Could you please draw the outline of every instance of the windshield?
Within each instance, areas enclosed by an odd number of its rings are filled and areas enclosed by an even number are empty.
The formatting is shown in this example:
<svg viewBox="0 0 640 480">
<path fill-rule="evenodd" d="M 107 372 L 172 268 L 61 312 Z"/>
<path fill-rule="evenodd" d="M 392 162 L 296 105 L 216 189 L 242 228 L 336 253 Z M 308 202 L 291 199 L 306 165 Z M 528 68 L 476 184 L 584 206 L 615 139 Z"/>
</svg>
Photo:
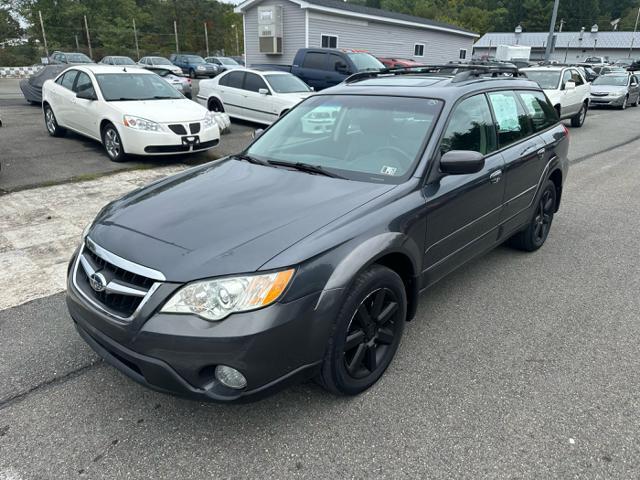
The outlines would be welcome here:
<svg viewBox="0 0 640 480">
<path fill-rule="evenodd" d="M 79 53 L 72 53 L 70 54 L 66 54 L 67 60 L 70 63 L 93 63 L 93 61 L 87 56 L 83 54 Z"/>
<path fill-rule="evenodd" d="M 273 90 L 278 93 L 310 92 L 310 88 L 301 80 L 296 76 L 289 74 L 273 74 L 264 76 Z"/>
<path fill-rule="evenodd" d="M 599 63 L 601 62 L 601 58 L 599 57 L 590 57 L 586 59 L 585 62 L 592 63 Z"/>
<path fill-rule="evenodd" d="M 399 183 L 407 178 L 413 171 L 442 106 L 441 100 L 377 96 L 323 95 L 311 97 L 297 106 L 273 125 L 249 147 L 246 153 L 261 160 L 294 163 L 300 162 L 322 167 L 349 179 L 382 183 Z"/>
<path fill-rule="evenodd" d="M 114 74 L 99 74 L 95 75 L 103 95 L 106 101 L 145 100 L 178 99 L 183 98 L 182 95 L 164 80 L 156 75 L 149 74 L 129 73 L 116 73 Z"/>
<path fill-rule="evenodd" d="M 116 65 L 135 65 L 134 61 L 128 57 L 113 57 L 113 64 Z"/>
<path fill-rule="evenodd" d="M 377 70 L 383 69 L 385 68 L 383 64 L 370 54 L 364 53 L 348 53 L 347 55 L 355 65 L 358 71 Z"/>
<path fill-rule="evenodd" d="M 525 71 L 527 78 L 538 83 L 539 86 L 543 89 L 557 89 L 559 84 L 560 78 L 560 71 Z"/>
<path fill-rule="evenodd" d="M 230 58 L 224 57 L 220 57 L 219 60 L 222 64 L 227 65 L 239 65 L 236 61 Z"/>
<path fill-rule="evenodd" d="M 156 65 L 173 65 L 169 60 L 163 57 L 153 57 L 152 59 L 152 63 Z"/>
<path fill-rule="evenodd" d="M 206 63 L 204 59 L 202 57 L 193 55 L 191 56 L 186 56 L 185 58 L 187 63 L 194 64 L 199 64 Z"/>
<path fill-rule="evenodd" d="M 598 85 L 619 86 L 627 86 L 629 76 L 623 75 L 605 75 L 599 77 L 593 81 L 592 85 Z"/>
</svg>

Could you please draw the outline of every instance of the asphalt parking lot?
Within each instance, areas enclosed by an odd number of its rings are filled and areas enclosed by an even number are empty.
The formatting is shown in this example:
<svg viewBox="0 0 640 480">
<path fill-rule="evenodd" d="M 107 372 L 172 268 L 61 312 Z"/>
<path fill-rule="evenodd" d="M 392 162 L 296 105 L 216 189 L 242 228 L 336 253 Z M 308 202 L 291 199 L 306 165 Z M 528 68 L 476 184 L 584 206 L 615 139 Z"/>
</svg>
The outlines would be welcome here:
<svg viewBox="0 0 640 480">
<path fill-rule="evenodd" d="M 640 190 L 640 109 L 591 111 L 583 128 L 571 130 L 571 166 L 560 209 L 546 245 L 535 254 L 526 254 L 501 247 L 457 271 L 422 295 L 416 318 L 407 327 L 399 353 L 379 384 L 357 398 L 334 398 L 312 383 L 297 386 L 257 403 L 242 405 L 203 404 L 148 391 L 99 360 L 77 335 L 64 305 L 64 293 L 47 294 L 0 310 L 0 480 L 83 478 L 444 478 L 640 478 L 640 355 L 640 303 L 639 220 Z M 21 119 L 16 127 L 32 133 L 21 135 L 0 128 L 1 187 L 7 161 L 37 166 L 53 151 L 43 125 L 26 125 L 32 108 L 0 96 L 3 120 Z M 0 195 L 0 269 L 8 271 L 20 258 L 2 263 L 2 256 L 34 233 L 11 235 L 20 214 L 9 211 L 22 204 L 41 215 L 47 198 L 61 198 L 61 185 Z M 58 167 L 78 172 L 85 156 L 109 165 L 99 147 L 69 140 Z M 78 203 L 97 198 L 104 183 L 99 179 L 74 183 Z M 139 183 L 148 178 L 129 172 L 105 176 L 104 181 Z M 3 289 L 25 279 L 20 267 L 3 278 Z M 34 253 L 46 252 L 46 237 Z M 30 284 L 49 280 L 35 276 Z"/>
</svg>

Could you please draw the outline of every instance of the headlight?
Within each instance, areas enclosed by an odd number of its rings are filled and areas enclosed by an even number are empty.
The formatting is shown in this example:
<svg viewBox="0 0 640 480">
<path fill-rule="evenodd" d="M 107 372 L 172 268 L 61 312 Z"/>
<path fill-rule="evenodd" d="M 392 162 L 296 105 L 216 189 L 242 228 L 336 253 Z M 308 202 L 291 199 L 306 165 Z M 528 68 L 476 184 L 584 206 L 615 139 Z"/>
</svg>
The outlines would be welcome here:
<svg viewBox="0 0 640 480">
<path fill-rule="evenodd" d="M 269 305 L 278 299 L 287 287 L 294 273 L 294 269 L 266 274 L 207 280 L 194 282 L 185 286 L 173 295 L 160 311 L 165 313 L 194 314 L 211 321 L 220 321 L 235 312 L 243 312 L 260 308 Z"/>
<path fill-rule="evenodd" d="M 201 71 L 206 69 L 205 66 L 200 65 L 196 67 L 198 71 L 199 70 Z"/>
<path fill-rule="evenodd" d="M 152 121 L 137 117 L 128 115 L 123 116 L 123 122 L 125 126 L 138 130 L 144 131 L 155 132 L 161 132 L 162 130 L 161 126 L 157 123 Z"/>
<path fill-rule="evenodd" d="M 203 128 L 208 129 L 206 128 L 210 128 L 217 123 L 215 121 L 215 116 L 212 112 L 208 111 L 205 115 L 203 122 Z"/>
</svg>

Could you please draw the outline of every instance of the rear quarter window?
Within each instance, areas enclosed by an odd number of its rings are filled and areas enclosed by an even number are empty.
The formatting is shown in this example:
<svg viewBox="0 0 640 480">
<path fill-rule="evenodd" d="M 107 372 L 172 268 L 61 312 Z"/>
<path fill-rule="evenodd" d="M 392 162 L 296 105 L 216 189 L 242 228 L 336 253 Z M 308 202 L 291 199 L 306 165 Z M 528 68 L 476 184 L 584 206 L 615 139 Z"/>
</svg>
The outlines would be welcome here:
<svg viewBox="0 0 640 480">
<path fill-rule="evenodd" d="M 558 122 L 557 112 L 549 102 L 542 92 L 532 91 L 521 91 L 517 93 L 521 100 L 525 108 L 527 114 L 531 120 L 531 123 L 535 132 L 542 131 Z"/>
<path fill-rule="evenodd" d="M 489 99 L 495 116 L 498 133 L 498 141 L 499 149 L 519 141 L 527 137 L 533 133 L 533 129 L 530 118 L 524 110 L 516 94 L 512 91 L 489 92 Z"/>
</svg>

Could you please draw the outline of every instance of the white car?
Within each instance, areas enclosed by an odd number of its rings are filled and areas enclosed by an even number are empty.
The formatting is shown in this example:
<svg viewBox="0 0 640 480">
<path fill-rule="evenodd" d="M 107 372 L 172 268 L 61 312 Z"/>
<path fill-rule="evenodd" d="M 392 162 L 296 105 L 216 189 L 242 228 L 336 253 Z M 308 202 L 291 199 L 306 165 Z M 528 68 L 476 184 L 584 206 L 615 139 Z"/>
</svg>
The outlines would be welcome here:
<svg viewBox="0 0 640 480">
<path fill-rule="evenodd" d="M 541 66 L 521 69 L 530 79 L 538 83 L 553 105 L 561 119 L 571 119 L 572 127 L 581 127 L 585 121 L 590 101 L 591 86 L 577 67 L 555 66 Z"/>
<path fill-rule="evenodd" d="M 141 58 L 138 62 L 139 67 L 147 68 L 160 67 L 165 69 L 170 70 L 177 75 L 182 75 L 183 73 L 181 68 L 174 64 L 166 58 L 158 56 L 149 56 Z"/>
<path fill-rule="evenodd" d="M 155 73 L 139 69 L 124 71 L 122 67 L 102 65 L 78 66 L 69 67 L 54 79 L 44 82 L 42 104 L 46 127 L 50 135 L 55 137 L 64 135 L 67 129 L 102 142 L 110 159 L 117 162 L 124 161 L 127 154 L 144 155 L 163 155 L 203 151 L 211 148 L 219 142 L 220 135 L 218 125 L 213 114 L 201 106 L 189 100 Z"/>
<path fill-rule="evenodd" d="M 271 124 L 287 111 L 312 94 L 312 89 L 297 77 L 287 72 L 279 71 L 263 71 L 247 69 L 237 69 L 225 72 L 213 79 L 200 81 L 197 100 L 200 104 L 215 112 L 225 111 L 230 117 L 256 122 L 263 124 Z"/>
</svg>

